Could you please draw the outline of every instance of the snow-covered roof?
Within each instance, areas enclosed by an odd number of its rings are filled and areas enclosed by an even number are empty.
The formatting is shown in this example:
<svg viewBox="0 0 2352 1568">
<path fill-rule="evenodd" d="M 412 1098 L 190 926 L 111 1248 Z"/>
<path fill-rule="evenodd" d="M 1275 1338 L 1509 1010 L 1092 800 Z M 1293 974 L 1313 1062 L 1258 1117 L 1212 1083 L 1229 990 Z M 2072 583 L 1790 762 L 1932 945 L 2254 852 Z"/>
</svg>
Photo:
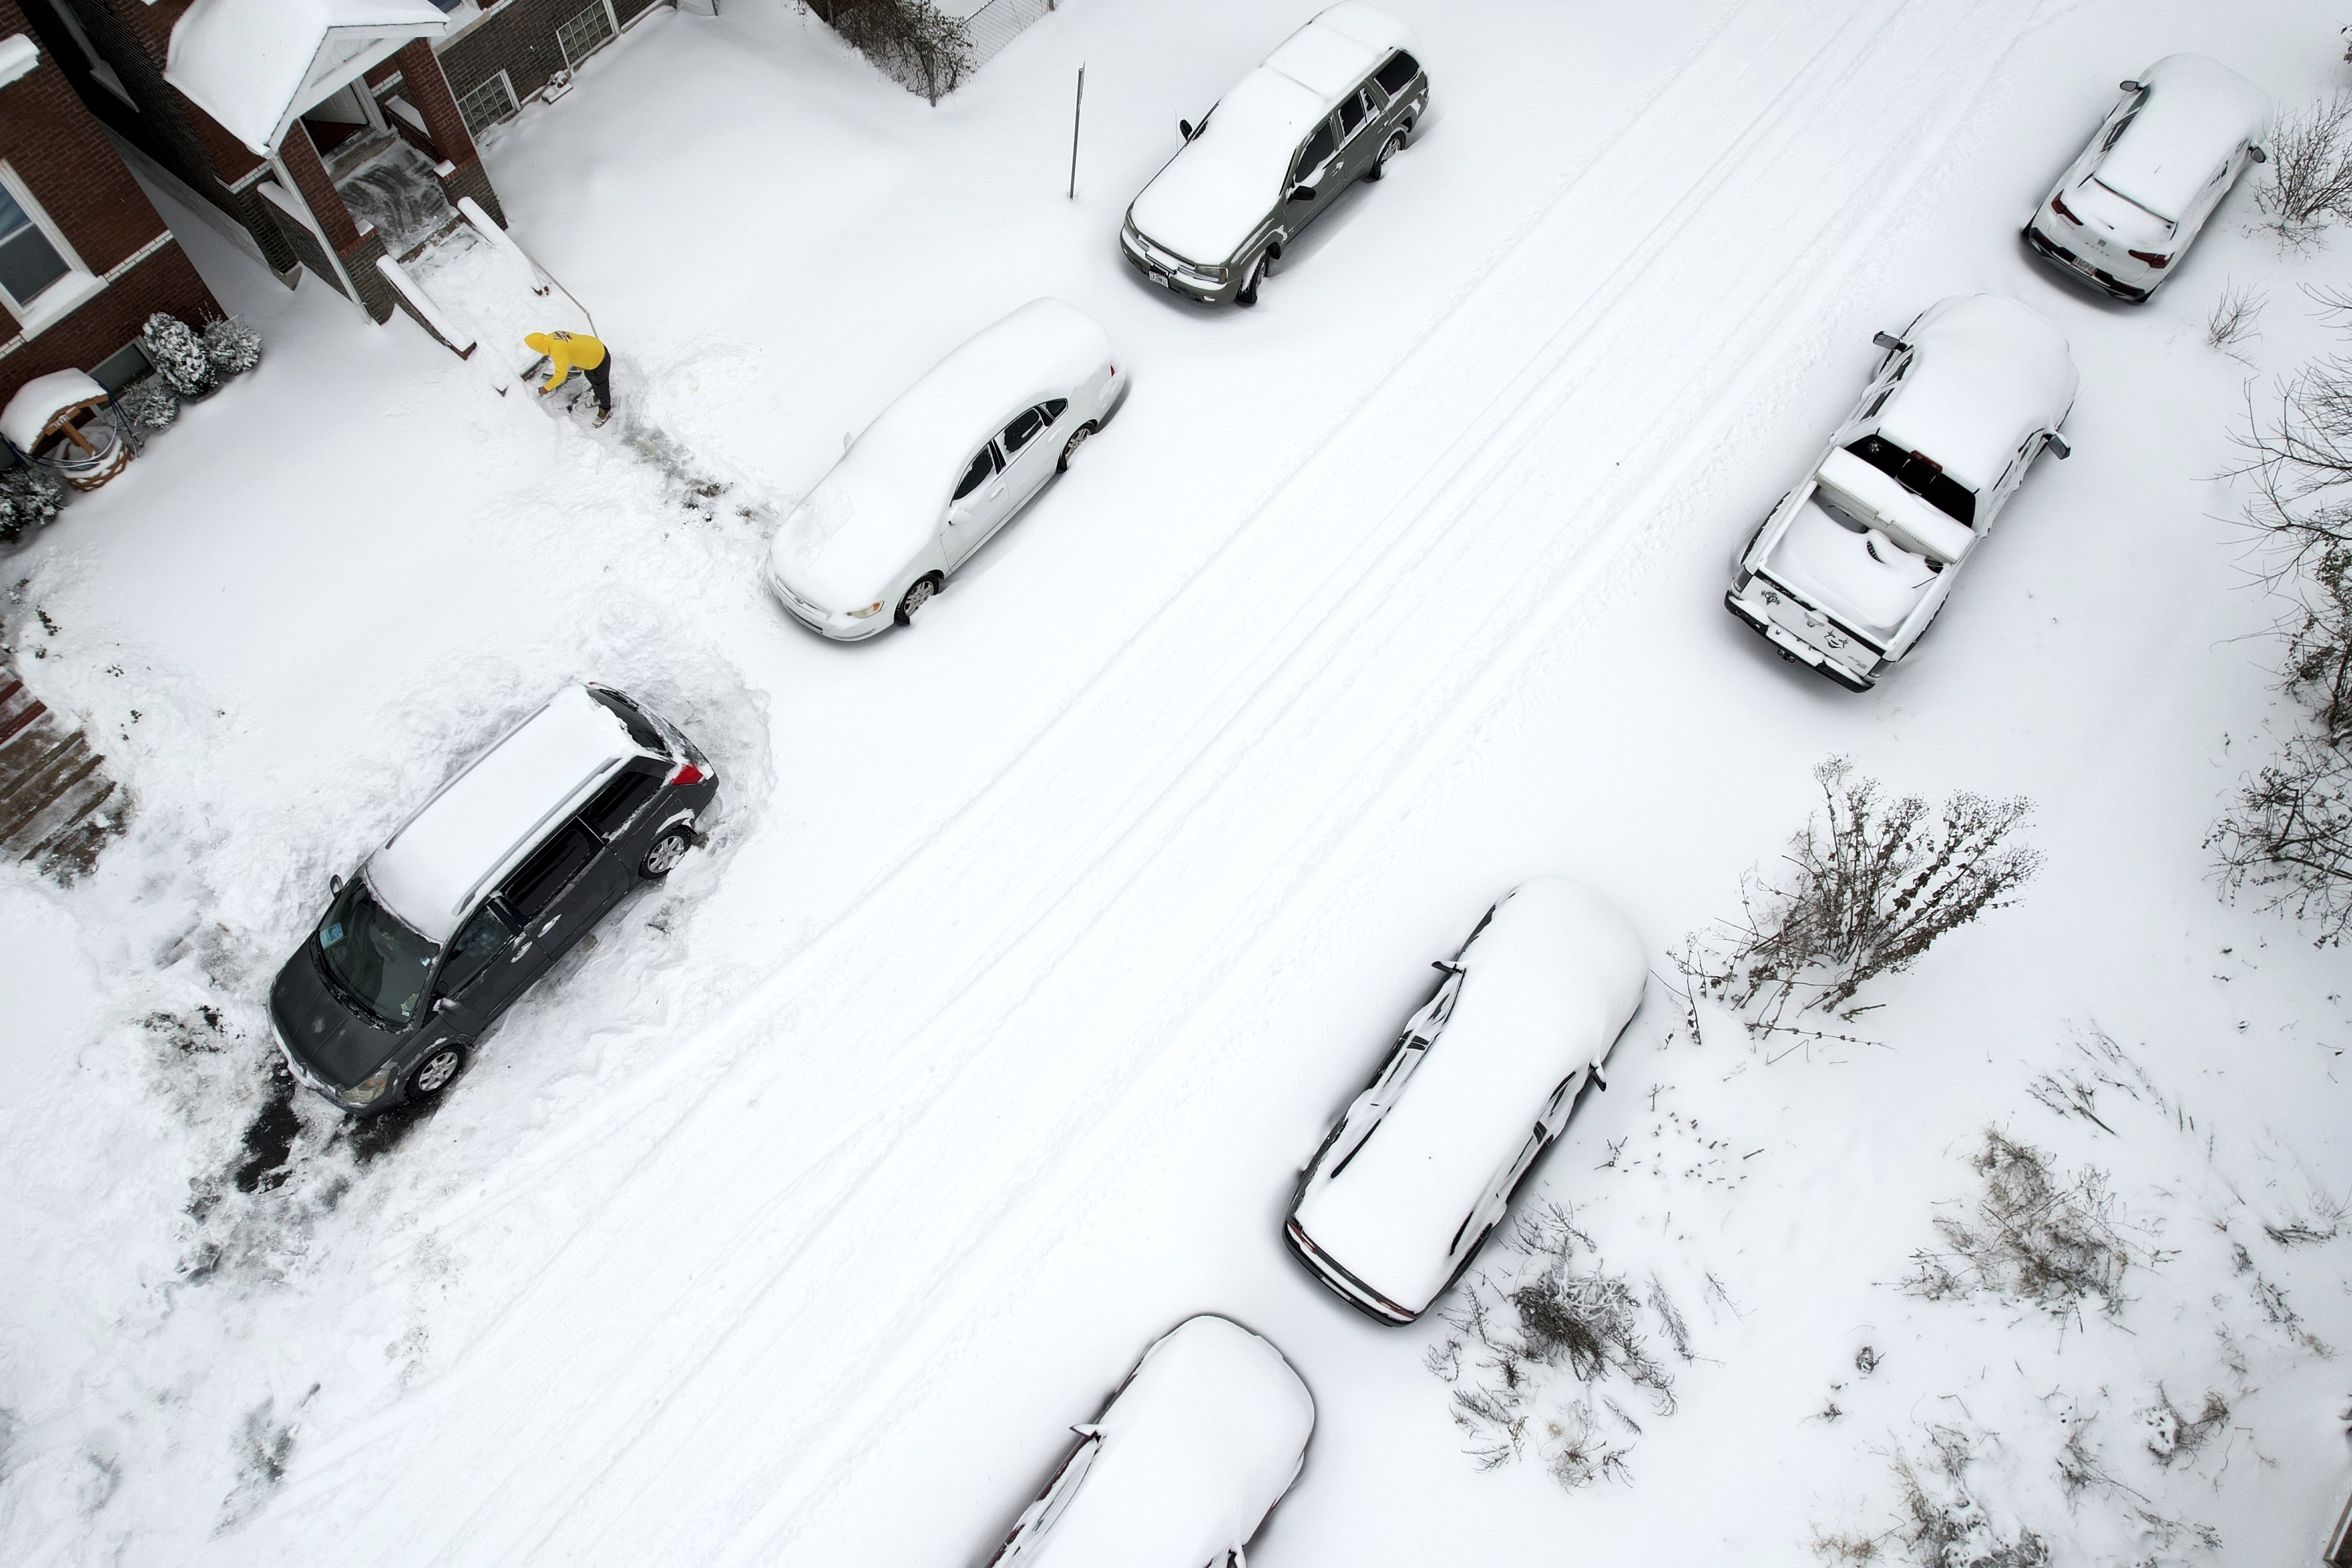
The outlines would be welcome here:
<svg viewBox="0 0 2352 1568">
<path fill-rule="evenodd" d="M 2272 123 L 2272 102 L 2261 89 L 2219 62 L 2200 55 L 2181 54 L 2160 58 L 2137 78 L 2147 90 L 2127 130 L 2099 162 L 2095 177 L 2115 191 L 2168 220 L 2178 221 L 2240 146 L 2264 139 Z"/>
<path fill-rule="evenodd" d="M 47 373 L 26 382 L 0 412 L 0 435 L 21 453 L 32 452 L 54 416 L 62 411 L 107 396 L 104 388 L 84 371 L 68 369 Z"/>
<path fill-rule="evenodd" d="M 1396 49 L 1412 46 L 1411 35 L 1402 23 L 1359 0 L 1349 0 L 1310 19 L 1218 102 L 1204 127 L 1138 195 L 1129 210 L 1136 227 L 1154 243 L 1190 261 L 1210 267 L 1226 263 L 1283 195 L 1292 157 L 1315 125 Z"/>
<path fill-rule="evenodd" d="M 31 72 L 38 63 L 38 48 L 28 37 L 23 34 L 15 34 L 0 39 L 0 86 L 6 85 Z"/>
<path fill-rule="evenodd" d="M 580 685 L 567 687 L 473 762 L 413 816 L 367 862 L 364 874 L 380 902 L 430 941 L 445 943 L 484 887 L 523 852 L 549 821 L 580 803 L 598 780 L 639 751 L 621 720 Z"/>
<path fill-rule="evenodd" d="M 1069 1504 L 1022 1562 L 1028 1568 L 1197 1568 L 1223 1562 L 1228 1549 L 1243 1545 L 1296 1476 L 1315 1423 L 1314 1399 L 1275 1345 L 1225 1318 L 1202 1314 L 1178 1326 L 1148 1351 L 1128 1385 L 1099 1419 L 1103 1444 Z"/>
<path fill-rule="evenodd" d="M 1309 1189 L 1296 1218 L 1318 1249 L 1395 1304 L 1418 1312 L 1442 1290 L 1454 1265 L 1448 1252 L 1464 1221 L 1529 1137 L 1538 1115 L 1558 1085 L 1577 1068 L 1601 1061 L 1640 1003 L 1648 973 L 1645 949 L 1622 915 L 1598 892 L 1565 878 L 1530 880 L 1507 895 L 1462 957 L 1464 980 L 1446 1025 L 1374 1132 L 1337 1177 Z"/>
<path fill-rule="evenodd" d="M 827 610 L 859 608 L 879 597 L 937 532 L 958 479 L 975 453 L 1024 408 L 1070 392 L 1110 361 L 1111 345 L 1106 331 L 1087 314 L 1058 299 L 1040 298 L 1023 306 L 961 345 L 880 413 L 779 528 L 771 548 L 771 567 L 801 598 Z"/>
<path fill-rule="evenodd" d="M 173 27 L 165 78 L 254 152 L 268 156 L 291 120 L 409 39 L 445 32 L 448 20 L 430 0 L 195 0 Z"/>
<path fill-rule="evenodd" d="M 1879 413 L 1879 433 L 1892 443 L 1936 462 L 1951 477 L 1979 494 L 2000 476 L 2029 435 L 2059 426 L 2074 398 L 2079 379 L 2064 338 L 2043 318 L 2021 304 L 1993 295 L 1951 297 L 1928 308 L 1906 334 L 1916 351 L 1911 369 Z"/>
</svg>

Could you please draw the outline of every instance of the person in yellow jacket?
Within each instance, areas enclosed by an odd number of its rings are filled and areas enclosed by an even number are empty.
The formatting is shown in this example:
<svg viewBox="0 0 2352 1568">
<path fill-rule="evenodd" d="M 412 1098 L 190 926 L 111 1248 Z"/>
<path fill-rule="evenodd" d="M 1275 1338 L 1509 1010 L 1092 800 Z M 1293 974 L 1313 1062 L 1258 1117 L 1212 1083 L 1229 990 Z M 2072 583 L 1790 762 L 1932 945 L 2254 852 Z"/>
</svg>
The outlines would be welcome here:
<svg viewBox="0 0 2352 1568">
<path fill-rule="evenodd" d="M 550 378 L 537 390 L 543 396 L 564 384 L 573 368 L 582 371 L 594 396 L 600 412 L 594 423 L 600 426 L 610 418 L 613 411 L 610 384 L 610 357 L 604 343 L 591 335 L 559 330 L 552 333 L 533 333 L 526 335 L 526 347 L 549 358 Z"/>
</svg>

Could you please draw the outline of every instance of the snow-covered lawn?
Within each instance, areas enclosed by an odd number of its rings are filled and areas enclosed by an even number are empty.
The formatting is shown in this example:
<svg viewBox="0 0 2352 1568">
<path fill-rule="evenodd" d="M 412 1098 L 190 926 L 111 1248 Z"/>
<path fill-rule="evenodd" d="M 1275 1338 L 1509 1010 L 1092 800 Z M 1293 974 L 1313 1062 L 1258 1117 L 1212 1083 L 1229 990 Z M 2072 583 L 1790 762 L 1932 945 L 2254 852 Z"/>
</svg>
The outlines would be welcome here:
<svg viewBox="0 0 2352 1568">
<path fill-rule="evenodd" d="M 2334 344 L 2295 284 L 2340 278 L 2342 246 L 2282 256 L 2241 188 L 2154 305 L 2130 311 L 2069 292 L 2027 259 L 2015 228 L 2126 76 L 2169 51 L 2212 52 L 2297 107 L 2342 79 L 2330 7 L 1887 0 L 1653 8 L 1395 0 L 1422 37 L 1436 107 L 1386 182 L 1346 196 L 1244 312 L 1202 313 L 1140 284 L 1117 256 L 1118 215 L 1194 118 L 1313 7 L 1066 0 L 936 110 L 887 83 L 783 0 L 729 0 L 719 19 L 661 11 L 486 149 L 515 232 L 614 345 L 622 417 L 594 434 L 510 388 L 511 344 L 458 361 L 404 321 L 373 329 L 314 281 L 288 296 L 185 214 L 172 221 L 268 356 L 10 561 L 9 646 L 53 707 L 84 713 L 141 804 L 131 834 L 76 888 L 0 881 L 7 1333 L 0 1343 L 0 1540 L 25 1563 L 957 1563 L 982 1558 L 1144 1344 L 1195 1312 L 1229 1314 L 1284 1349 L 1318 1404 L 1307 1467 L 1253 1563 L 1790 1560 L 1906 1523 L 1897 1456 L 1941 1507 L 1964 1446 L 1980 1546 L 2034 1530 L 2061 1562 L 2211 1560 L 2307 1562 L 2351 1478 L 2338 1428 L 2352 1240 L 2299 1241 L 2347 1190 L 2342 954 L 2216 895 L 2201 839 L 2266 740 L 2269 603 L 2248 584 L 2225 467 L 2246 377 L 2285 372 Z M 1655 971 L 1645 1009 L 1521 1200 L 1572 1208 L 1577 1267 L 1624 1278 L 1671 1385 L 1545 1377 L 1518 1463 L 1482 1472 L 1454 1422 L 1446 1322 L 1381 1330 L 1313 1284 L 1279 1240 L 1294 1176 L 1480 911 L 1516 882 L 1549 873 L 1605 888 L 1647 938 Z M 463 758 L 572 676 L 637 689 L 710 751 L 724 780 L 712 846 L 618 914 L 512 1014 L 436 1115 L 370 1134 L 270 1096 L 265 988 L 344 873 Z M 1731 556 L 1863 384 L 1875 331 L 1970 290 L 2022 299 L 2065 332 L 2083 376 L 2067 461 L 2033 473 L 1912 666 L 1861 698 L 1779 662 L 1720 608 Z M 874 413 L 955 341 L 1043 293 L 1104 322 L 1133 388 L 1078 466 L 985 549 L 913 631 L 840 648 L 793 625 L 760 580 L 767 531 Z M 2028 795 L 2047 868 L 2021 898 L 1867 992 L 1850 1042 L 1790 1051 L 1678 1006 L 1671 951 L 1724 916 L 1817 804 L 1812 766 L 1837 754 L 1899 792 Z M 1932 1281 L 1987 1194 L 1988 1128 L 2030 1150 L 2115 1238 L 2116 1293 L 2068 1313 Z M 2231 282 L 2268 293 L 2248 364 L 2207 346 L 2204 317 Z M 1610 1484 L 1555 1484 L 1585 1409 Z M 1077 200 L 1066 199 L 1071 85 L 1088 80 Z M 1535 1262 L 1492 1249 L 1487 1289 Z"/>
</svg>

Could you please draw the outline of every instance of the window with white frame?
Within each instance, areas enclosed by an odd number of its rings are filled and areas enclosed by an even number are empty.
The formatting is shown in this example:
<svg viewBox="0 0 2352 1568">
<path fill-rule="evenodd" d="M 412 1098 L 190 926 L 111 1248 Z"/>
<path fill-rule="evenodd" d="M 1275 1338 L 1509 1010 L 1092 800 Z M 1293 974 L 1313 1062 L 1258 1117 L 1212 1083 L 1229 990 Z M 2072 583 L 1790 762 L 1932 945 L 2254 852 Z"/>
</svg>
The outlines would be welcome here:
<svg viewBox="0 0 2352 1568">
<path fill-rule="evenodd" d="M 457 102 L 469 134 L 478 137 L 487 127 L 514 117 L 519 111 L 509 75 L 503 69 L 470 90 Z"/>
<path fill-rule="evenodd" d="M 586 57 L 614 39 L 617 31 L 608 0 L 596 0 L 593 4 L 557 27 L 557 38 L 568 66 L 576 68 Z"/>
<path fill-rule="evenodd" d="M 26 329 L 36 329 L 91 291 L 97 283 L 11 168 L 0 163 L 0 297 Z"/>
</svg>

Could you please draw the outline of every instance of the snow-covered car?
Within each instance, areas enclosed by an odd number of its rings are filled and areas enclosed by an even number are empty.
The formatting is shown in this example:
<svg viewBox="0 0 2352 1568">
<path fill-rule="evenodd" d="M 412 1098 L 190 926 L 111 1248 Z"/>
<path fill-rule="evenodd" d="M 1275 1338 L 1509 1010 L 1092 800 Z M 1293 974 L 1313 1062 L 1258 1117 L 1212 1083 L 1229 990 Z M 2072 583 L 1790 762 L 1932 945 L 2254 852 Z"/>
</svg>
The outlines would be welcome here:
<svg viewBox="0 0 2352 1568">
<path fill-rule="evenodd" d="M 1428 106 L 1429 82 L 1403 24 L 1360 0 L 1348 0 L 1313 17 L 1214 105 L 1198 126 L 1179 122 L 1184 144 L 1131 203 L 1121 228 L 1121 253 L 1148 280 L 1199 303 L 1254 305 L 1267 272 L 1287 244 L 1358 180 L 1381 179 L 1389 161 L 1406 146 Z"/>
<path fill-rule="evenodd" d="M 464 1068 L 480 1036 L 633 886 L 666 876 L 700 839 L 695 822 L 719 788 L 711 764 L 677 728 L 618 691 L 593 684 L 569 686 L 452 778 L 346 881 L 337 878 L 325 918 L 277 976 L 268 1004 L 274 1039 L 296 1080 L 345 1110 L 368 1115 L 442 1093 Z"/>
<path fill-rule="evenodd" d="M 991 1558 L 990 1568 L 1240 1568 L 1245 1546 L 1299 1475 L 1315 1420 L 1315 1403 L 1302 1380 L 1273 1343 L 1223 1317 L 1204 1314 L 1187 1320 L 1152 1345 L 1093 1422 L 1072 1428 L 1079 1439 Z"/>
<path fill-rule="evenodd" d="M 1641 1004 L 1648 972 L 1643 946 L 1623 916 L 1601 894 L 1574 881 L 1549 877 L 1525 883 L 1487 911 L 1454 959 L 1436 964 L 1444 977 L 1429 1000 L 1409 1019 L 1397 1047 L 1334 1125 L 1305 1170 L 1284 1231 L 1287 1245 L 1313 1274 L 1342 1299 L 1383 1323 L 1412 1323 L 1451 1288 L 1505 1216 L 1513 1194 L 1542 1150 L 1559 1134 L 1586 1082 L 1601 1082 L 1606 1058 Z"/>
<path fill-rule="evenodd" d="M 2268 158 L 2261 143 L 2272 129 L 2273 109 L 2266 93 L 2228 68 L 2201 55 L 2179 54 L 2158 60 L 2137 78 L 2121 82 L 2121 94 L 2088 142 L 2028 220 L 2022 236 L 2036 253 L 2070 275 L 2124 300 L 2144 303 L 2166 278 L 2249 163 Z"/>
<path fill-rule="evenodd" d="M 1042 298 L 1026 304 L 961 345 L 879 414 L 781 526 L 771 546 L 767 575 L 772 590 L 791 614 L 829 638 L 857 641 L 911 620 L 953 572 L 1070 464 L 1081 446 L 1108 420 L 1125 383 L 1107 333 L 1090 316 L 1062 301 Z"/>
<path fill-rule="evenodd" d="M 1865 690 L 1916 646 L 2035 459 L 2047 448 L 2063 459 L 2070 451 L 2060 433 L 2079 382 L 2065 340 L 2042 317 L 2011 300 L 1982 295 L 1948 298 L 1923 312 L 1900 337 L 1876 334 L 1885 355 L 1862 396 L 1808 477 L 1786 496 L 1752 536 L 1736 563 L 1727 609 L 1780 651 L 1853 691 Z"/>
</svg>

